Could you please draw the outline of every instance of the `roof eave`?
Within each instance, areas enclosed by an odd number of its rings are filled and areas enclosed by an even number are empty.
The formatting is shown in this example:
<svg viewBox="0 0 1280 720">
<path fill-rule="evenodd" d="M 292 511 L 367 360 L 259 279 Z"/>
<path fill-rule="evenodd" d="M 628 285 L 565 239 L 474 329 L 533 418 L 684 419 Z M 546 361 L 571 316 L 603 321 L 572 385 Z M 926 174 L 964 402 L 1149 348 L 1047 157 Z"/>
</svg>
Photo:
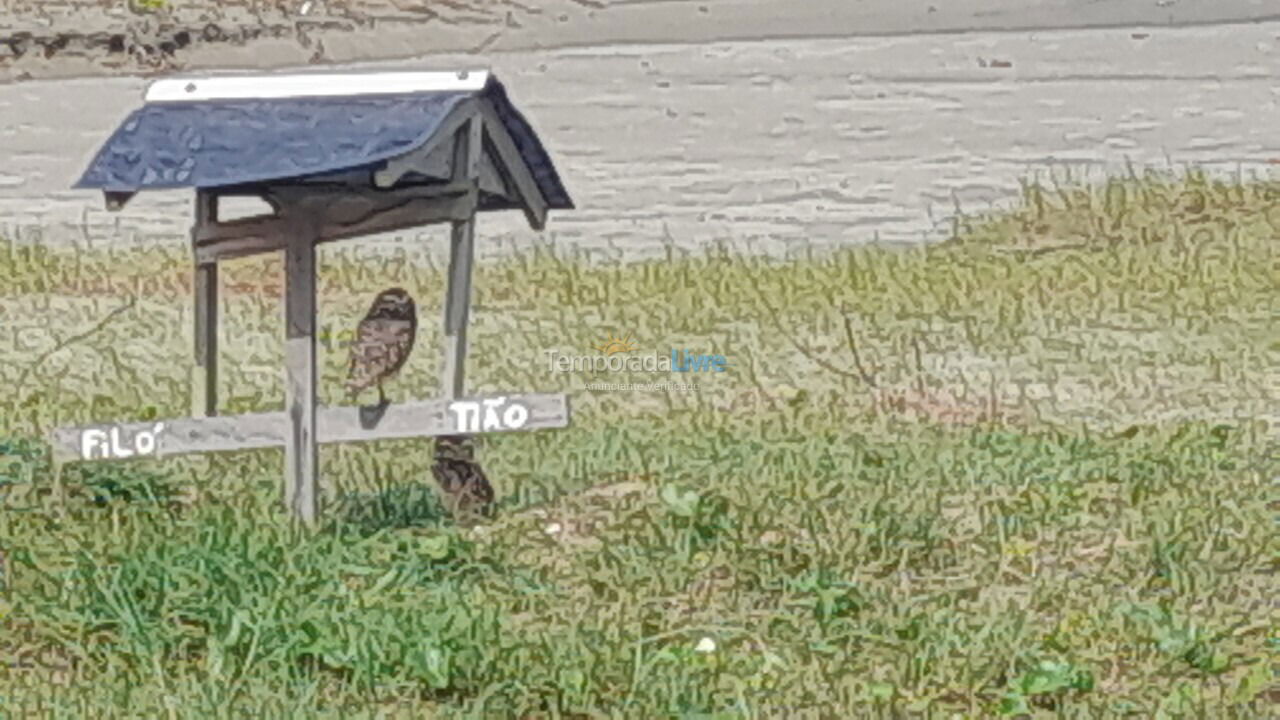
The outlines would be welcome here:
<svg viewBox="0 0 1280 720">
<path fill-rule="evenodd" d="M 228 100 L 268 100 L 292 98 L 336 98 L 386 94 L 404 94 L 428 92 L 480 92 L 490 84 L 491 72 L 486 69 L 450 72 L 414 72 L 316 73 L 251 75 L 235 75 L 161 79 L 152 83 L 143 95 L 146 103 Z"/>
</svg>

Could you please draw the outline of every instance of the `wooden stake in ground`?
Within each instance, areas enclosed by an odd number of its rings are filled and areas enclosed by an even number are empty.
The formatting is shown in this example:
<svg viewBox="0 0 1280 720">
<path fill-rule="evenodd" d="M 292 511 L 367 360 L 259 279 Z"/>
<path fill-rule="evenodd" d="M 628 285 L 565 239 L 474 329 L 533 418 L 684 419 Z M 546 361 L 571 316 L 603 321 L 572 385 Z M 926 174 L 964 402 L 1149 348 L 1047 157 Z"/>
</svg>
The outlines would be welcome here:
<svg viewBox="0 0 1280 720">
<path fill-rule="evenodd" d="M 218 268 L 215 260 L 194 265 L 194 352 L 196 361 L 192 380 L 192 414 L 196 417 L 210 417 L 216 415 L 217 400 L 218 310 Z M 195 223 L 192 230 L 193 255 L 196 241 L 202 231 L 217 222 L 217 196 L 205 191 L 197 191 L 195 203 Z"/>
<path fill-rule="evenodd" d="M 308 524 L 315 522 L 318 510 L 316 474 L 318 459 L 316 408 L 316 354 L 315 321 L 316 309 L 315 234 L 310 224 L 299 222 L 286 250 L 285 277 L 285 314 L 286 318 L 285 371 L 286 410 L 289 416 L 290 428 L 285 447 L 285 506 L 299 519 Z"/>
</svg>

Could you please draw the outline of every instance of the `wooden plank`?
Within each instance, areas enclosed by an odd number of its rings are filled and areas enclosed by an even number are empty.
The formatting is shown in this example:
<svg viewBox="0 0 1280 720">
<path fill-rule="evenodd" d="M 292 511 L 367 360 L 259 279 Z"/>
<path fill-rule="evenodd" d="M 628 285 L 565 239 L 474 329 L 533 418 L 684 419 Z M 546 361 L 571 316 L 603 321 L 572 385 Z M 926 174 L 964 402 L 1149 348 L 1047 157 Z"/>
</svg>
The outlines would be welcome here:
<svg viewBox="0 0 1280 720">
<path fill-rule="evenodd" d="M 474 238 L 475 214 L 473 211 L 466 219 L 455 221 L 452 226 L 450 256 L 444 314 L 444 355 L 441 372 L 442 393 L 447 399 L 463 396 L 465 389 L 465 360 L 467 352 L 467 327 L 469 319 L 472 267 L 474 260 Z M 479 168 L 482 149 L 482 121 L 474 116 L 465 129 L 460 130 L 458 139 L 455 143 L 454 182 L 470 182 L 472 186 L 471 198 L 475 198 L 478 191 Z"/>
<path fill-rule="evenodd" d="M 364 167 L 308 176 L 282 182 L 256 183 L 218 188 L 220 197 L 245 196 L 277 199 L 283 196 L 294 198 L 302 197 L 309 193 L 357 193 L 384 190 L 376 186 L 373 179 L 376 171 Z M 429 191 L 449 194 L 450 186 L 439 181 L 451 179 L 454 149 L 451 142 L 437 147 L 411 171 L 425 176 L 420 180 L 415 178 L 412 183 L 407 183 L 401 178 L 394 190 Z M 509 189 L 491 154 L 486 153 L 481 168 L 481 188 L 484 192 L 505 197 L 514 202 L 518 200 L 518 195 Z"/>
<path fill-rule="evenodd" d="M 389 405 L 380 417 L 370 420 L 368 409 L 353 406 L 317 408 L 316 437 L 321 444 L 449 435 L 519 432 L 565 428 L 570 424 L 570 407 L 566 394 L 511 393 L 453 400 L 437 399 Z M 278 411 L 202 418 L 184 418 L 60 428 L 51 433 L 52 452 L 57 461 L 96 460 L 120 460 L 137 457 L 162 457 L 196 453 L 250 450 L 285 446 L 292 429 L 289 414 Z"/>
<path fill-rule="evenodd" d="M 232 416 L 179 418 L 156 421 L 101 424 L 56 429 L 51 435 L 53 456 L 61 461 L 88 460 L 119 460 L 133 457 L 166 456 L 192 453 L 246 450 L 284 446 L 289 419 L 283 411 Z"/>
<path fill-rule="evenodd" d="M 542 230 L 545 226 L 548 209 L 548 204 L 513 140 L 491 104 L 487 101 L 480 101 L 479 106 L 485 132 L 503 169 L 519 194 L 529 223 L 534 230 Z"/>
<path fill-rule="evenodd" d="M 519 195 L 509 187 L 507 181 L 498 167 L 497 161 L 491 153 L 482 153 L 479 178 L 481 192 L 504 198 L 513 203 L 519 203 Z M 425 177 L 427 182 L 434 180 L 452 178 L 455 147 L 451 144 L 438 146 L 428 157 L 419 161 L 412 171 Z M 397 187 L 402 188 L 410 187 L 402 176 Z M 416 179 L 413 182 L 423 182 Z"/>
<path fill-rule="evenodd" d="M 380 208 L 390 208 L 409 200 L 426 199 L 448 200 L 470 191 L 472 185 L 468 182 L 451 181 L 409 185 L 386 190 L 381 190 L 337 184 L 315 184 L 295 183 L 270 187 L 266 192 L 273 201 L 279 203 L 290 213 L 323 211 L 327 215 L 332 215 L 331 222 L 352 221 L 353 215 L 372 212 Z"/>
<path fill-rule="evenodd" d="M 316 345 L 315 330 L 316 300 L 315 245 L 314 228 L 308 223 L 298 223 L 291 232 L 285 254 L 285 305 L 286 327 L 285 352 L 285 407 L 290 423 L 285 445 L 285 503 L 288 510 L 305 523 L 310 524 L 316 520 L 318 507 L 316 480 L 318 461 L 316 403 Z"/>
<path fill-rule="evenodd" d="M 480 397 L 451 399 L 443 398 L 388 406 L 384 414 L 373 425 L 367 422 L 365 409 L 354 407 L 323 408 L 321 416 L 321 442 L 357 442 L 382 439 L 481 434 L 496 432 L 518 432 L 563 428 L 569 426 L 570 412 L 567 394 L 509 393 Z"/>
<path fill-rule="evenodd" d="M 216 262 L 201 263 L 197 262 L 194 269 L 194 353 L 196 362 L 192 378 L 192 414 L 198 416 L 216 416 L 217 401 L 218 311 L 218 272 Z M 218 201 L 217 197 L 205 191 L 198 191 L 196 195 L 194 224 L 192 231 L 193 238 L 205 227 L 216 221 Z"/>
<path fill-rule="evenodd" d="M 223 222 L 213 222 L 199 225 L 195 234 L 194 241 L 197 246 L 213 244 L 224 241 L 251 238 L 267 238 L 286 237 L 288 231 L 287 220 L 279 215 L 260 215 Z"/>
<path fill-rule="evenodd" d="M 457 183 L 478 183 L 481 161 L 483 154 L 483 120 L 476 114 L 467 125 L 464 132 L 459 133 L 459 141 L 465 143 L 460 147 L 456 146 L 454 171 L 452 179 Z"/>
<path fill-rule="evenodd" d="M 319 228 L 319 240 L 326 242 L 371 234 L 389 232 L 446 221 L 455 221 L 472 216 L 476 205 L 474 193 L 442 197 L 416 197 L 411 195 L 406 197 L 370 198 L 369 209 L 365 215 L 352 218 L 350 214 L 338 217 L 339 207 L 334 205 Z"/>
<path fill-rule="evenodd" d="M 420 157 L 412 166 L 404 168 L 404 174 L 411 172 L 423 176 L 429 180 L 448 180 L 452 175 L 451 166 L 454 150 L 451 135 L 448 142 L 437 143 L 430 152 Z M 380 171 L 376 170 L 369 174 L 374 180 L 374 187 L 383 188 L 377 184 L 376 179 Z M 405 183 L 403 175 L 398 177 L 395 184 Z"/>
<path fill-rule="evenodd" d="M 475 200 L 466 190 L 451 184 L 437 187 L 405 188 L 391 191 L 299 192 L 291 198 L 287 211 L 289 215 L 310 218 L 318 224 L 316 242 L 327 242 L 376 233 L 388 232 L 469 217 L 476 205 Z M 234 237 L 228 234 L 220 239 L 195 246 L 196 262 L 211 262 L 283 250 L 288 245 L 288 234 L 282 233 L 249 234 L 242 237 Z"/>
<path fill-rule="evenodd" d="M 194 251 L 196 263 L 211 263 L 270 252 L 277 252 L 283 249 L 287 243 L 287 239 L 281 236 L 252 236 L 230 239 L 225 239 L 196 246 Z"/>
</svg>

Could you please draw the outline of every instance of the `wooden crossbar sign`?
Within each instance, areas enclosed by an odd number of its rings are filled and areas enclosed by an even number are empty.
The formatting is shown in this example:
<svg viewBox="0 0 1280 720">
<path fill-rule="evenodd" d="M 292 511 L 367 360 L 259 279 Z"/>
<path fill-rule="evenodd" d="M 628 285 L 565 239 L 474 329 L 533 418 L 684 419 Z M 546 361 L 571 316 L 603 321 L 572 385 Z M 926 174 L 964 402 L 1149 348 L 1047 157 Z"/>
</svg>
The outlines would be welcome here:
<svg viewBox="0 0 1280 720">
<path fill-rule="evenodd" d="M 322 444 L 402 438 L 558 429 L 568 427 L 570 412 L 566 394 L 511 394 L 448 401 L 436 399 L 387 406 L 380 417 L 372 418 L 374 408 L 344 407 L 321 407 L 317 413 L 317 441 Z M 68 427 L 54 430 L 51 439 L 54 459 L 61 461 L 122 460 L 139 457 L 160 457 L 184 454 L 282 447 L 286 444 L 291 425 L 286 412 L 273 412 Z"/>
</svg>

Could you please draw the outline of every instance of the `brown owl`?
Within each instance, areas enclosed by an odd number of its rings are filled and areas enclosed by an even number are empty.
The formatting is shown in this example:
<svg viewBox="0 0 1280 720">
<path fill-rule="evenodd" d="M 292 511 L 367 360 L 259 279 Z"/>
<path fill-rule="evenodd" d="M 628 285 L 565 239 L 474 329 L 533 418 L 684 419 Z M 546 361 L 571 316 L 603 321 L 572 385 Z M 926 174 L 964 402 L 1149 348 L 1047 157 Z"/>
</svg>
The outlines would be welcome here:
<svg viewBox="0 0 1280 720">
<path fill-rule="evenodd" d="M 416 311 L 414 302 L 407 292 L 400 288 L 392 288 L 379 293 L 367 314 L 358 325 L 351 349 L 347 385 L 348 392 L 353 399 L 362 391 L 374 385 L 378 388 L 380 405 L 387 404 L 381 383 L 396 374 L 404 365 L 412 349 L 416 333 Z"/>
<path fill-rule="evenodd" d="M 437 438 L 433 473 L 444 495 L 445 504 L 456 518 L 460 520 L 491 515 L 495 496 L 493 489 L 479 465 L 474 459 L 470 439 L 464 436 L 442 436 Z"/>
</svg>

